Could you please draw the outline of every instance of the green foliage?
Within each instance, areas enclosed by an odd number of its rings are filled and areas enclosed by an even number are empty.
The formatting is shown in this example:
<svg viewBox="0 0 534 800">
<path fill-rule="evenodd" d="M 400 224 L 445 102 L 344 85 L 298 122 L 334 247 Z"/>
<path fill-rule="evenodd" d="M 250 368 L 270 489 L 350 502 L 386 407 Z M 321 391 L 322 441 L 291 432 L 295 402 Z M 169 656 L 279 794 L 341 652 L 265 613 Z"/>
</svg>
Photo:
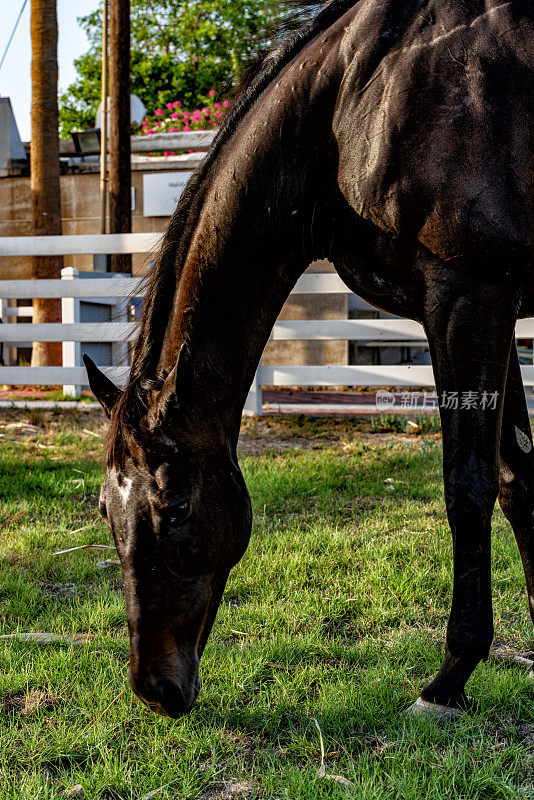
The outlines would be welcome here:
<svg viewBox="0 0 534 800">
<path fill-rule="evenodd" d="M 132 34 L 131 57 L 132 93 L 138 95 L 150 112 L 178 99 L 187 107 L 193 108 L 206 102 L 210 88 L 216 87 L 220 95 L 227 93 L 241 81 L 247 66 L 270 44 L 271 30 L 289 14 L 282 0 L 226 0 L 131 0 L 131 26 Z M 88 35 L 91 45 L 89 51 L 75 62 L 79 78 L 60 96 L 60 121 L 61 135 L 67 137 L 72 129 L 81 129 L 93 126 L 100 97 L 101 45 L 101 9 L 78 20 Z"/>
<path fill-rule="evenodd" d="M 396 433 L 408 433 L 412 435 L 428 433 L 439 433 L 441 430 L 441 424 L 439 414 L 417 413 L 415 418 L 393 413 L 383 413 L 376 417 L 371 418 L 371 429 L 373 432 Z"/>
<path fill-rule="evenodd" d="M 376 417 L 371 418 L 371 430 L 374 432 L 393 432 L 397 433 L 404 432 L 406 427 L 406 418 L 400 415 L 392 413 L 383 413 Z"/>
</svg>

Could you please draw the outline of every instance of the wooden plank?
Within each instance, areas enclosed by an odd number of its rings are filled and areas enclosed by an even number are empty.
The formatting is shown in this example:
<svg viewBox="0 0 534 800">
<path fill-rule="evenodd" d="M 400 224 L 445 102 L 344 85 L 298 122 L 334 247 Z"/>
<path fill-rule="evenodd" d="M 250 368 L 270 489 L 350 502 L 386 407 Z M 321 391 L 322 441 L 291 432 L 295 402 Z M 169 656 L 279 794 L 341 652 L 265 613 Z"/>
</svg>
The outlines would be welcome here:
<svg viewBox="0 0 534 800">
<path fill-rule="evenodd" d="M 434 386 L 433 372 L 431 366 L 359 366 L 329 365 L 327 366 L 260 366 L 260 381 L 263 386 L 400 386 Z"/>
<path fill-rule="evenodd" d="M 0 297 L 6 299 L 59 298 L 69 297 L 82 298 L 105 298 L 110 297 L 125 298 L 137 293 L 143 283 L 143 278 L 116 277 L 118 278 L 71 279 L 67 280 L 52 279 L 32 280 L 0 280 Z"/>
<path fill-rule="evenodd" d="M 375 346 L 425 344 L 426 340 L 423 328 L 417 323 L 407 320 L 283 320 L 277 322 L 269 338 L 274 341 L 313 341 L 320 340 L 363 341 L 370 342 Z M 107 323 L 95 322 L 70 324 L 60 323 L 51 324 L 11 323 L 0 325 L 0 342 L 44 342 L 67 341 L 92 342 L 115 342 L 126 341 L 134 336 L 136 327 L 133 323 Z M 20 308 L 14 310 L 24 312 L 16 316 L 32 316 Z"/>
<path fill-rule="evenodd" d="M 275 325 L 270 338 L 274 340 L 346 340 L 369 341 L 383 340 L 385 342 L 403 341 L 426 342 L 426 337 L 422 326 L 413 321 L 404 319 L 394 320 L 278 320 Z"/>
<path fill-rule="evenodd" d="M 262 386 L 334 386 L 434 386 L 434 381 L 431 366 L 323 366 L 317 367 L 295 366 L 260 366 L 259 371 L 259 379 Z M 15 385 L 61 385 L 66 384 L 87 385 L 87 378 L 84 367 L 0 367 L 0 384 Z M 103 367 L 102 371 L 118 385 L 124 385 L 129 371 L 129 367 Z M 523 383 L 530 386 L 534 385 L 534 366 L 522 366 Z"/>
<path fill-rule="evenodd" d="M 351 293 L 351 291 L 336 273 L 306 273 L 300 277 L 292 291 L 293 294 L 313 294 L 317 293 L 328 294 L 344 294 Z"/>
<path fill-rule="evenodd" d="M 151 253 L 156 251 L 160 245 L 163 237 L 162 233 L 129 233 L 127 234 L 70 235 L 56 236 L 40 236 L 0 237 L 0 256 L 26 256 L 39 255 L 43 256 L 56 255 L 128 254 L 141 253 Z"/>
<path fill-rule="evenodd" d="M 0 325 L 0 342 L 20 343 L 37 342 L 60 342 L 64 341 L 87 342 L 122 342 L 134 337 L 136 325 L 132 323 L 94 323 L 76 323 L 72 324 L 52 323 L 35 324 L 31 323 L 17 324 L 8 324 Z"/>
<path fill-rule="evenodd" d="M 8 317 L 15 317 L 19 318 L 24 317 L 33 317 L 33 306 L 22 306 L 18 307 L 14 306 L 6 306 L 3 310 L 3 316 Z"/>
<path fill-rule="evenodd" d="M 184 132 L 161 134 L 131 136 L 131 153 L 146 152 L 161 150 L 177 150 L 184 149 L 207 150 L 211 145 L 217 131 L 194 131 L 190 132 Z M 60 140 L 60 153 L 63 155 L 69 155 L 76 156 L 76 151 L 72 139 Z M 157 147 L 154 141 L 156 138 L 160 140 L 157 144 L 162 145 Z M 25 145 L 29 153 L 29 143 L 25 143 Z"/>
<path fill-rule="evenodd" d="M 87 277 L 81 279 L 57 280 L 6 280 L 0 281 L 0 297 L 7 299 L 23 299 L 37 297 L 50 298 L 73 297 L 83 298 L 104 297 L 121 297 L 131 295 L 142 282 L 142 278 L 128 278 L 123 276 L 115 278 L 90 278 L 91 273 L 87 273 Z M 292 294 L 310 293 L 315 294 L 349 293 L 349 290 L 337 275 L 329 273 L 314 273 L 303 276 L 298 282 Z M 0 239 L 0 247 L 4 240 Z M 49 239 L 54 237 L 39 237 Z"/>
<path fill-rule="evenodd" d="M 79 385 L 88 385 L 85 367 L 7 367 L 0 367 L 0 384 L 13 385 L 29 385 L 52 386 L 68 384 Z M 102 371 L 118 385 L 122 385 L 126 382 L 130 367 L 101 367 Z"/>
<path fill-rule="evenodd" d="M 131 138 L 131 153 L 161 150 L 172 150 L 187 149 L 204 150 L 209 149 L 217 131 L 193 131 L 191 132 L 184 131 L 175 133 L 133 136 Z M 76 151 L 72 139 L 60 140 L 60 153 L 63 155 L 69 155 L 76 156 Z M 160 144 L 165 145 L 160 147 L 156 147 L 153 142 L 156 137 L 161 140 Z M 28 152 L 30 143 L 26 141 L 25 146 Z"/>
<path fill-rule="evenodd" d="M 259 378 L 263 386 L 417 386 L 422 387 L 435 385 L 431 366 L 412 366 L 408 365 L 400 366 L 339 366 L 332 365 L 328 366 L 261 366 Z M 534 366 L 521 366 L 524 384 L 530 386 L 534 385 Z"/>
<path fill-rule="evenodd" d="M 406 320 L 290 320 L 276 322 L 270 340 L 282 341 L 305 340 L 339 340 L 376 341 L 382 339 L 386 342 L 426 342 L 423 328 L 417 323 Z M 0 327 L 0 341 L 7 342 L 44 342 L 67 341 L 92 342 L 114 342 L 125 341 L 134 335 L 136 326 L 132 323 L 96 323 L 5 324 Z"/>
<path fill-rule="evenodd" d="M 534 318 L 530 318 L 526 319 L 518 320 L 516 326 L 516 338 L 534 338 Z"/>
<path fill-rule="evenodd" d="M 194 131 L 190 132 L 161 133 L 131 137 L 131 151 L 137 153 L 144 152 L 187 150 L 208 150 L 212 143 L 215 137 L 215 131 Z"/>
</svg>

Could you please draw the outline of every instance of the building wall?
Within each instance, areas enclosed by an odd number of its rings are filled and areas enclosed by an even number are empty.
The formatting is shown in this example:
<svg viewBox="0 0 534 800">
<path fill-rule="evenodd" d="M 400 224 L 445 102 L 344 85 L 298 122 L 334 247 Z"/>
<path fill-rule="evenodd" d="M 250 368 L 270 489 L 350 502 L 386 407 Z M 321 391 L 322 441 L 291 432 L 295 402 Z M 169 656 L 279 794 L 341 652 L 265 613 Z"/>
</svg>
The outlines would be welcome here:
<svg viewBox="0 0 534 800">
<path fill-rule="evenodd" d="M 97 172 L 65 174 L 61 176 L 61 196 L 63 234 L 96 234 L 100 232 L 99 176 Z M 348 364 L 348 348 L 346 342 L 296 342 L 269 342 L 262 361 L 267 365 L 330 364 Z M 6 177 L 0 179 L 0 236 L 19 236 L 32 235 L 30 181 L 29 177 Z M 297 295 L 286 302 L 280 315 L 280 319 L 347 319 L 347 295 Z M 159 232 L 165 230 L 169 220 L 163 217 L 143 217 L 143 174 L 157 170 L 137 169 L 132 171 L 132 185 L 135 191 L 135 208 L 132 214 L 132 232 Z M 0 279 L 31 278 L 31 258 L 0 258 Z M 92 258 L 88 256 L 66 256 L 63 265 L 89 271 L 93 269 Z M 133 256 L 133 275 L 144 275 L 151 257 L 147 253 Z M 333 266 L 327 262 L 317 262 L 308 270 L 312 272 L 333 271 Z"/>
</svg>

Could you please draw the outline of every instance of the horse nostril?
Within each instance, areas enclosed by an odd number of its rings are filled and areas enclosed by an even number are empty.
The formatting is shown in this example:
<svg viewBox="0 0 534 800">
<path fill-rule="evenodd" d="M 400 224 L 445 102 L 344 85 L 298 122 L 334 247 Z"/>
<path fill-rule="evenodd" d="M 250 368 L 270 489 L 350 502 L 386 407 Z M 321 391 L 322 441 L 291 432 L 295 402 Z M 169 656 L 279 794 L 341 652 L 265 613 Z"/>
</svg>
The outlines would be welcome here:
<svg viewBox="0 0 534 800">
<path fill-rule="evenodd" d="M 161 677 L 154 680 L 154 694 L 162 709 L 169 716 L 175 718 L 179 717 L 186 713 L 190 710 L 191 704 L 187 703 L 180 685 L 175 681 L 166 677 Z"/>
</svg>

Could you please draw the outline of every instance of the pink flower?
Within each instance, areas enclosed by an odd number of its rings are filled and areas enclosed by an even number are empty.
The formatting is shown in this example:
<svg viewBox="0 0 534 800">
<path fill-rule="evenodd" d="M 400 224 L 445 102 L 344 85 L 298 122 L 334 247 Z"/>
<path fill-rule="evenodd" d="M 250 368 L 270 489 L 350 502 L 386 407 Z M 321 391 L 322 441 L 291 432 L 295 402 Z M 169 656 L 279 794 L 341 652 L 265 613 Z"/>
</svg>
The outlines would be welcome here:
<svg viewBox="0 0 534 800">
<path fill-rule="evenodd" d="M 177 130 L 177 128 L 175 127 L 169 127 L 168 132 L 176 132 Z"/>
<path fill-rule="evenodd" d="M 191 127 L 187 126 L 186 125 L 183 129 L 183 131 L 191 131 Z"/>
<path fill-rule="evenodd" d="M 174 156 L 175 154 L 175 152 L 173 151 L 164 151 L 164 156 Z"/>
<path fill-rule="evenodd" d="M 202 110 L 202 111 L 206 116 L 206 114 L 210 114 L 210 109 L 206 107 L 205 106 Z"/>
<path fill-rule="evenodd" d="M 154 134 L 154 130 L 152 129 L 150 129 L 146 131 L 146 135 Z"/>
<path fill-rule="evenodd" d="M 223 103 L 224 108 L 225 107 L 228 107 L 230 104 L 231 103 L 227 100 L 226 99 Z"/>
<path fill-rule="evenodd" d="M 171 109 L 173 108 L 173 103 L 170 103 L 170 102 L 166 104 L 166 108 Z"/>
<path fill-rule="evenodd" d="M 215 103 L 214 106 L 215 110 L 216 109 L 221 107 L 221 104 L 217 103 Z"/>
<path fill-rule="evenodd" d="M 209 91 L 209 96 L 211 97 L 215 97 L 217 93 L 216 90 L 213 89 Z"/>
<path fill-rule="evenodd" d="M 162 109 L 156 109 L 155 114 L 155 115 L 160 116 L 162 116 L 164 113 Z"/>
<path fill-rule="evenodd" d="M 178 119 L 180 115 L 179 114 L 178 112 L 174 112 L 171 114 L 171 118 L 174 119 Z"/>
<path fill-rule="evenodd" d="M 180 101 L 176 101 L 172 104 L 173 106 L 174 107 L 181 107 L 181 103 Z"/>
</svg>

